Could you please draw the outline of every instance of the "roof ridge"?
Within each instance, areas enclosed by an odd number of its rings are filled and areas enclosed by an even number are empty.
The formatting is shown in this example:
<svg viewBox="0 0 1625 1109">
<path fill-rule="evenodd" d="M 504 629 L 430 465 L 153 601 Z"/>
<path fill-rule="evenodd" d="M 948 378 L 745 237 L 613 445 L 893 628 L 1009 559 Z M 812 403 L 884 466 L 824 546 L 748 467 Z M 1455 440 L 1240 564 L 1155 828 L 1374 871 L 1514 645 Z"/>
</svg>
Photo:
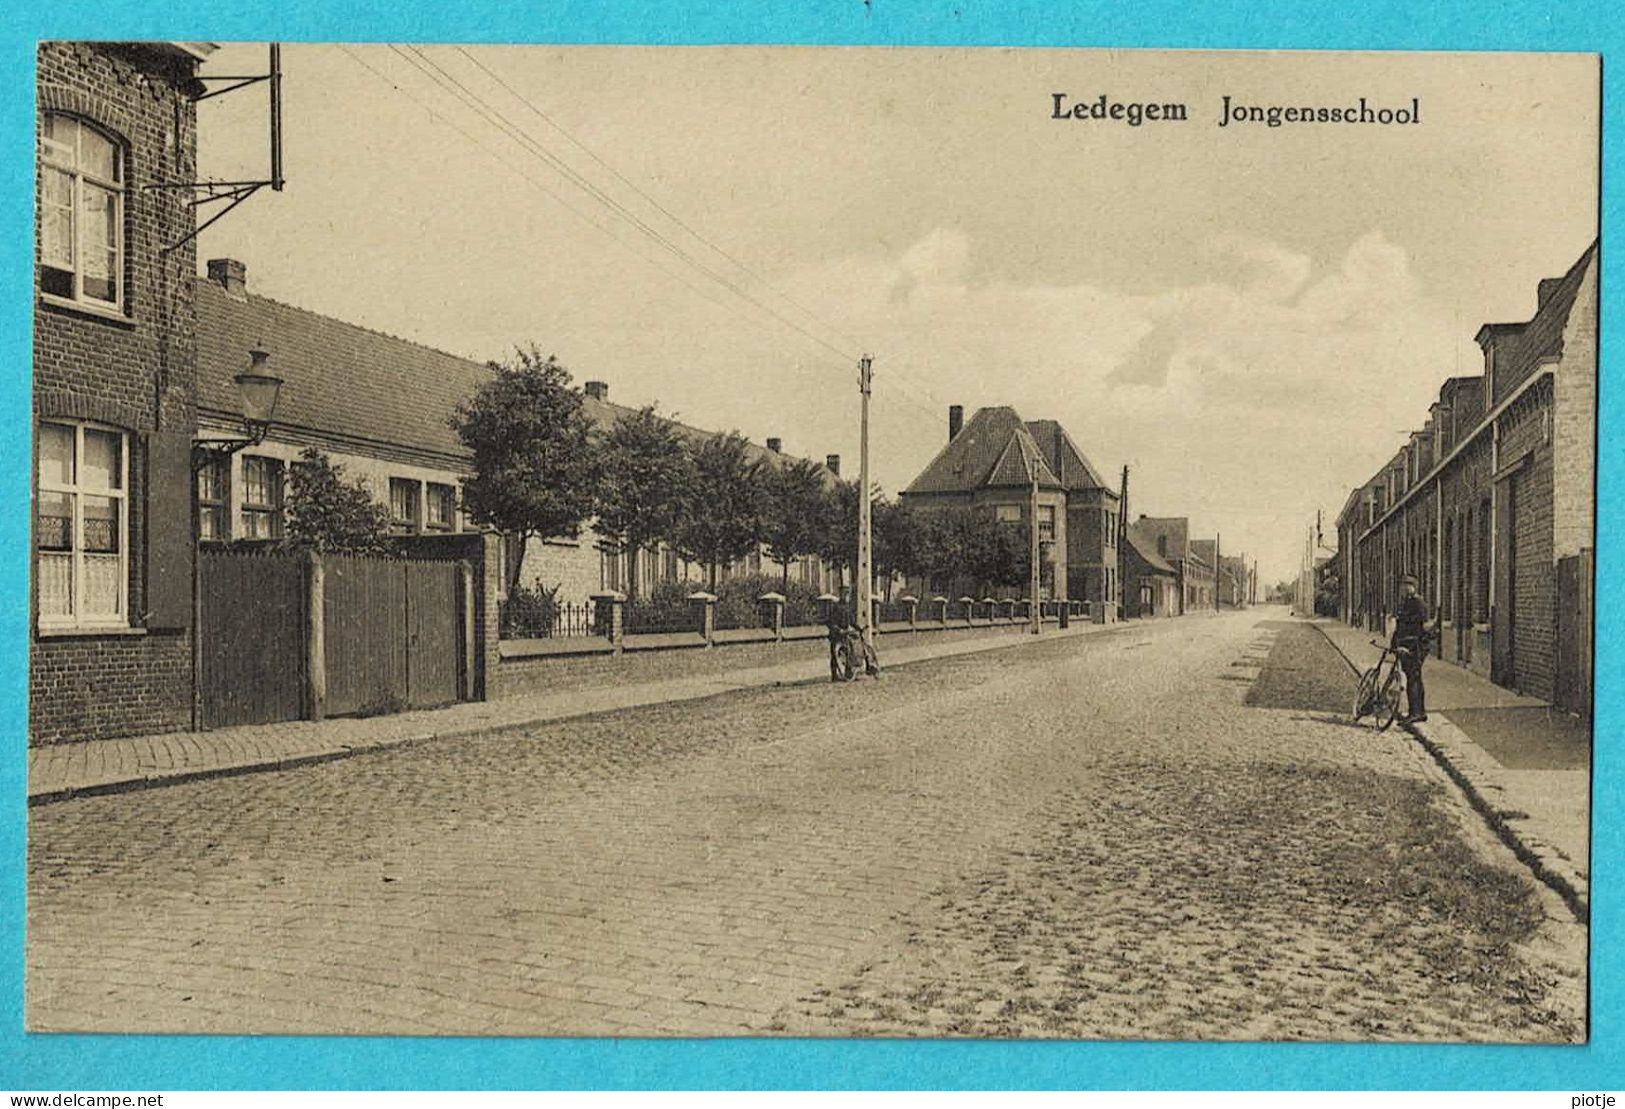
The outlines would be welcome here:
<svg viewBox="0 0 1625 1109">
<path fill-rule="evenodd" d="M 249 299 L 256 300 L 355 330 L 360 331 L 434 354 L 464 362 L 482 369 L 491 369 L 491 360 L 483 361 L 385 331 L 257 293 L 245 291 L 244 296 Z M 234 299 L 215 282 L 207 277 L 193 274 L 194 285 L 208 286 L 219 296 L 228 300 Z"/>
</svg>

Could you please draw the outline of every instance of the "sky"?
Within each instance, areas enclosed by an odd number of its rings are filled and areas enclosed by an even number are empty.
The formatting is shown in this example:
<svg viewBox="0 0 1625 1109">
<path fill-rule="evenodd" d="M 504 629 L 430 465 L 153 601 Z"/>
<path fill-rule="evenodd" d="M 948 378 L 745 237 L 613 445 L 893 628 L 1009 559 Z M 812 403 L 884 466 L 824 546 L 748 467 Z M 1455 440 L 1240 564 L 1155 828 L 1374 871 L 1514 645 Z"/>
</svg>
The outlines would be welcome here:
<svg viewBox="0 0 1625 1109">
<path fill-rule="evenodd" d="M 1257 53 L 875 48 L 284 45 L 284 191 L 263 190 L 201 235 L 197 257 L 244 261 L 251 292 L 484 361 L 533 344 L 629 406 L 649 404 L 700 427 L 782 439 L 788 453 L 858 465 L 857 356 L 873 355 L 872 474 L 889 494 L 904 488 L 946 442 L 947 406 L 1013 405 L 1026 419 L 1059 419 L 1109 484 L 1128 466 L 1130 514 L 1190 517 L 1192 532 L 1257 559 L 1262 582 L 1292 577 L 1318 508 L 1328 545 L 1344 498 L 1395 453 L 1448 376 L 1481 372 L 1480 324 L 1530 318 L 1538 279 L 1563 273 L 1597 234 L 1598 68 L 1593 55 Z M 200 104 L 200 174 L 226 180 L 267 175 L 267 107 L 263 84 Z M 1390 126 L 1219 124 L 1224 96 L 1239 105 L 1420 107 L 1420 123 Z M 1074 102 L 1185 104 L 1182 123 L 1054 119 L 1054 93 Z M 204 74 L 263 73 L 265 45 L 223 44 Z"/>
</svg>

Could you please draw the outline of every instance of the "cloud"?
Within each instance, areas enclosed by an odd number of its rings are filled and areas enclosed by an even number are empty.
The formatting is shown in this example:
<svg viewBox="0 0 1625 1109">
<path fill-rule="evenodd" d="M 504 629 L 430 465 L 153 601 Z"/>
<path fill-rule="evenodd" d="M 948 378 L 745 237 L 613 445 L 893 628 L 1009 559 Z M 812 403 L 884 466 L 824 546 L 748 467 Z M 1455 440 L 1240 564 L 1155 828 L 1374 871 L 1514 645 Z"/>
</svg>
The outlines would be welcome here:
<svg viewBox="0 0 1625 1109">
<path fill-rule="evenodd" d="M 1198 531 L 1222 529 L 1230 540 L 1262 550 L 1286 531 L 1283 521 L 1322 505 L 1334 512 L 1348 491 L 1396 447 L 1401 429 L 1421 423 L 1441 381 L 1453 372 L 1460 337 L 1452 314 L 1427 297 L 1406 250 L 1373 228 L 1347 244 L 1340 255 L 1318 260 L 1270 242 L 1221 236 L 1193 263 L 1191 283 L 1159 291 L 1131 292 L 1084 283 L 1061 285 L 973 279 L 969 261 L 976 245 L 959 231 L 938 228 L 892 256 L 873 253 L 798 276 L 792 292 L 853 334 L 879 337 L 877 395 L 912 409 L 891 428 L 883 456 L 905 472 L 890 476 L 891 488 L 905 484 L 941 446 L 940 412 L 949 404 L 1014 406 L 1026 416 L 1060 419 L 1103 473 L 1127 461 L 1137 466 L 1137 504 L 1148 511 L 1191 515 Z"/>
</svg>

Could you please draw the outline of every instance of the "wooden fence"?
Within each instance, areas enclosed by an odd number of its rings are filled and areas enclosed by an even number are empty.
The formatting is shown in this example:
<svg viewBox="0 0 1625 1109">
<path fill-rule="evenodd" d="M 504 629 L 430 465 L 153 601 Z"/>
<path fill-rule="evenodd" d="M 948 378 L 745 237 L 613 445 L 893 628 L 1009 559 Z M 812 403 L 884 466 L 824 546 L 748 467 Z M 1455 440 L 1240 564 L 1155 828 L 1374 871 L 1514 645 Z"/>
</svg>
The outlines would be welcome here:
<svg viewBox="0 0 1625 1109">
<path fill-rule="evenodd" d="M 201 723 L 204 729 L 298 719 L 303 715 L 308 682 L 306 613 L 308 594 L 307 561 L 298 555 L 206 548 L 199 553 L 199 609 Z"/>
<path fill-rule="evenodd" d="M 472 697 L 469 605 L 473 587 L 465 564 L 450 561 L 329 555 L 325 557 L 224 548 L 204 550 L 200 566 L 200 717 L 205 728 L 341 715 L 367 715 L 447 704 Z"/>
</svg>

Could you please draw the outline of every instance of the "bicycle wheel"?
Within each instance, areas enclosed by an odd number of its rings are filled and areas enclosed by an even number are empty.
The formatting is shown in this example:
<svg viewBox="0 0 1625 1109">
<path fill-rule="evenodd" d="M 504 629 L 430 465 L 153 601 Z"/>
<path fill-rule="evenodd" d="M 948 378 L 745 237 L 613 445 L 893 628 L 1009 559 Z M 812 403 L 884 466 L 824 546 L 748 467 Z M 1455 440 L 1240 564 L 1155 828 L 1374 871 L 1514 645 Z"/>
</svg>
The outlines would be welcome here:
<svg viewBox="0 0 1625 1109">
<path fill-rule="evenodd" d="M 1355 693 L 1353 703 L 1353 720 L 1357 723 L 1365 716 L 1373 713 L 1375 705 L 1374 698 L 1377 682 L 1378 668 L 1374 667 L 1362 674 Z"/>
<path fill-rule="evenodd" d="M 1377 701 L 1374 711 L 1379 732 L 1387 730 L 1399 715 L 1404 686 L 1400 671 L 1396 667 L 1389 674 L 1377 695 Z"/>
<path fill-rule="evenodd" d="M 852 649 L 849 643 L 844 642 L 836 646 L 835 660 L 837 681 L 850 682 L 855 680 L 856 674 Z"/>
</svg>

